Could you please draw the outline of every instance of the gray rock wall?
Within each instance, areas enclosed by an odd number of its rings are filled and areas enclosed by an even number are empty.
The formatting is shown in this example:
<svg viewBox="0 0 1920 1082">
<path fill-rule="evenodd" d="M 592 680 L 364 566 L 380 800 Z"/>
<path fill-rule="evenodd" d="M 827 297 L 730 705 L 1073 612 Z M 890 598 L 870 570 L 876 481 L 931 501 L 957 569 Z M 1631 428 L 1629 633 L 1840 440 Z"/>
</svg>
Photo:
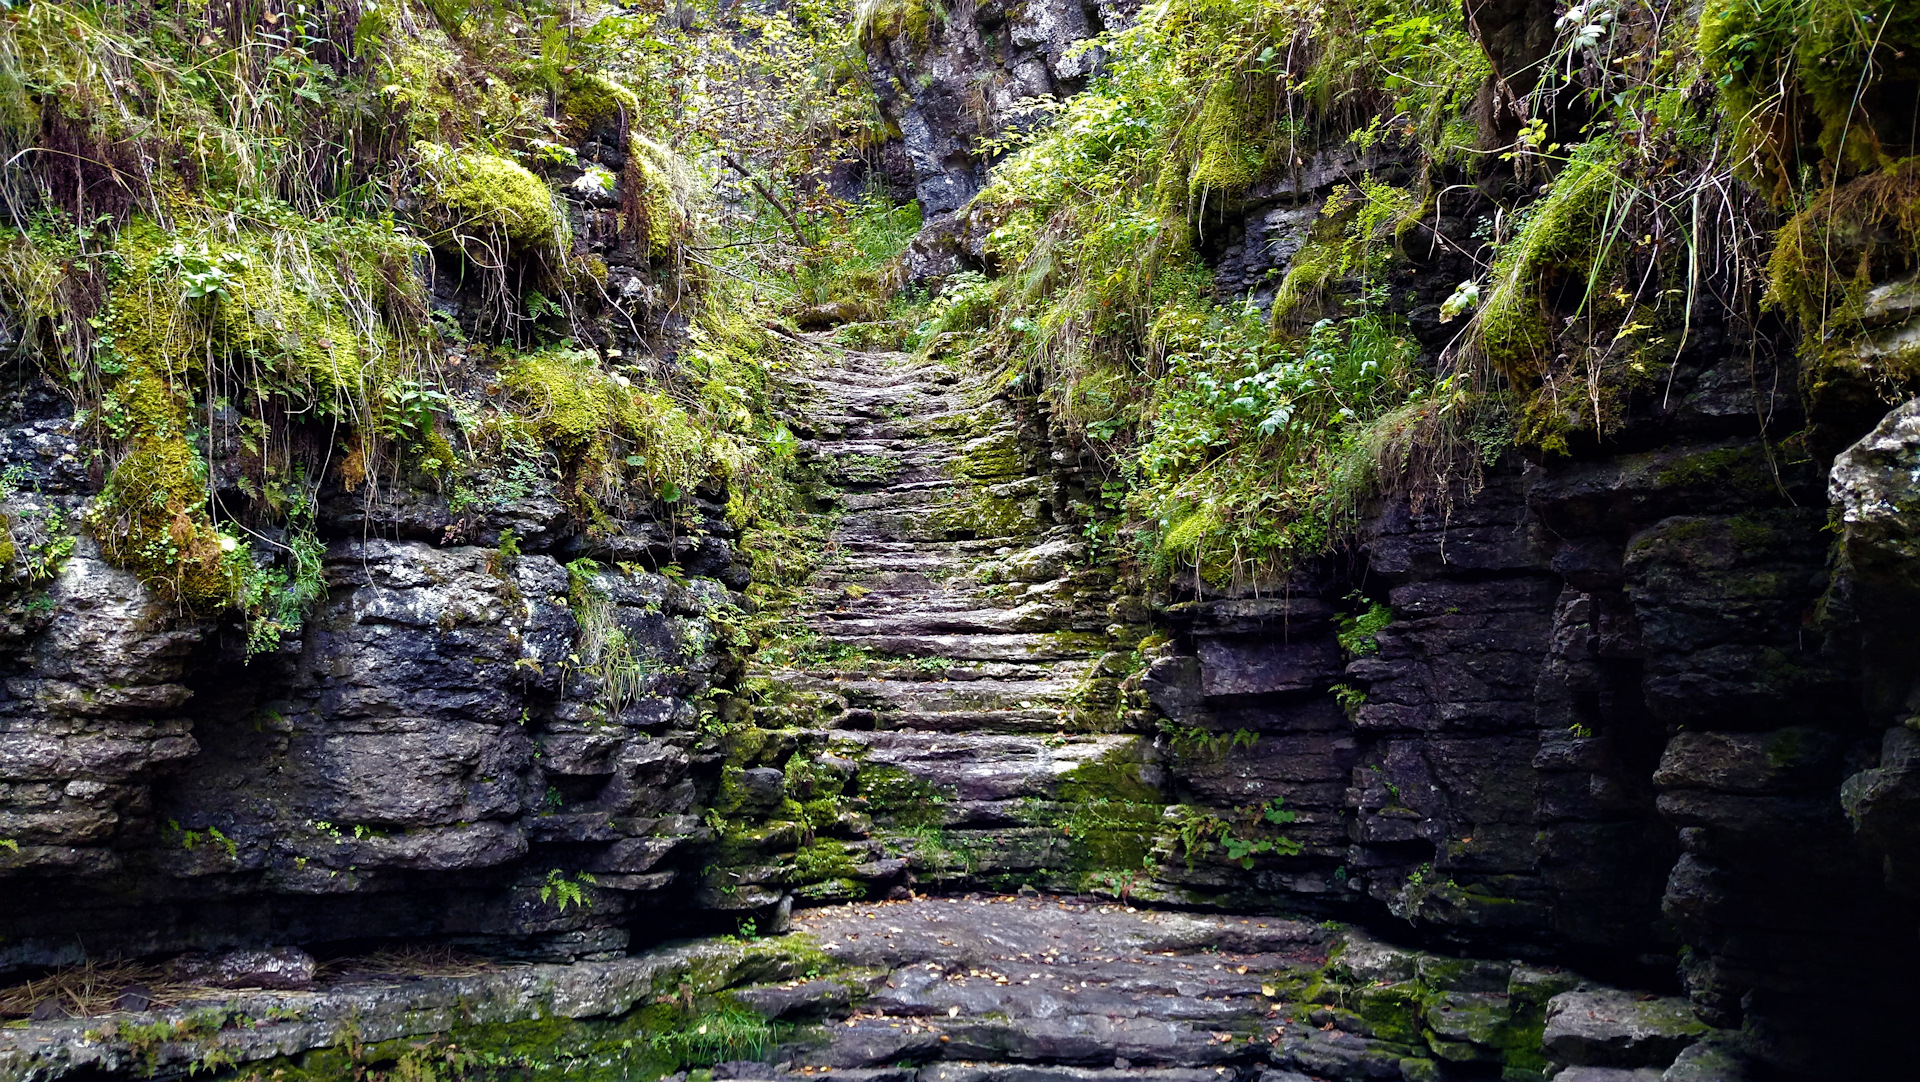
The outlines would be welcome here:
<svg viewBox="0 0 1920 1082">
<path fill-rule="evenodd" d="M 592 535 L 558 498 L 563 480 L 547 461 L 457 507 L 437 479 L 409 474 L 351 491 L 330 474 L 316 496 L 327 593 L 276 649 L 245 659 L 242 632 L 226 620 L 193 620 L 102 559 L 78 522 L 105 474 L 66 399 L 29 368 L 11 370 L 0 406 L 0 486 L 13 553 L 0 603 L 0 972 L 107 957 L 284 943 L 310 946 L 425 936 L 533 958 L 597 957 L 624 949 L 644 912 L 656 939 L 679 927 L 720 758 L 703 733 L 738 680 L 744 566 L 713 493 L 689 493 L 664 521 L 642 502 Z M 567 198 L 578 255 L 606 261 L 608 294 L 628 318 L 606 320 L 608 344 L 657 376 L 671 373 L 679 323 L 664 312 L 679 284 L 615 224 L 620 195 L 582 195 L 569 182 L 595 162 L 619 176 L 625 161 L 619 133 L 602 129 L 582 140 L 581 165 L 552 178 Z M 487 310 L 473 282 L 442 272 L 432 298 L 443 314 L 471 325 Z M 249 496 L 221 479 L 239 447 L 209 447 L 223 505 L 244 508 Z M 473 363 L 448 375 L 484 386 L 493 374 Z M 554 889 L 555 876 L 584 892 L 581 905 Z M 585 575 L 562 565 L 584 556 L 598 561 Z M 510 530 L 522 555 L 496 549 Z"/>
</svg>

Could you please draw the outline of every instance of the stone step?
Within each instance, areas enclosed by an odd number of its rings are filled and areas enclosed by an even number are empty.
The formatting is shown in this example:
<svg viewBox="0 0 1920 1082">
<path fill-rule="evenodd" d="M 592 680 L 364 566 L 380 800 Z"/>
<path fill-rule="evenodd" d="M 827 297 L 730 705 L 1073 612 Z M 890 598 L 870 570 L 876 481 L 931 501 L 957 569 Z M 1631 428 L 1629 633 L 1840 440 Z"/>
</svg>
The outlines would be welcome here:
<svg viewBox="0 0 1920 1082">
<path fill-rule="evenodd" d="M 1078 672 L 1064 671 L 1051 678 L 1027 680 L 975 680 L 959 681 L 896 679 L 845 679 L 834 685 L 844 696 L 892 713 L 940 713 L 963 711 L 982 716 L 1005 713 L 1010 715 L 1023 712 L 1051 715 L 1057 707 L 1064 706 L 1078 684 Z"/>
<path fill-rule="evenodd" d="M 884 973 L 856 1005 L 826 1009 L 833 1021 L 790 1052 L 796 1065 L 856 1070 L 919 1062 L 918 1079 L 930 1082 L 1124 1082 L 1214 1082 L 1233 1077 L 1227 1066 L 1264 1062 L 1279 1033 L 1264 987 L 1298 979 L 1325 960 L 1327 933 L 1309 924 L 1274 919 L 1135 912 L 1122 906 L 1081 904 L 1043 897 L 949 899 L 801 911 L 794 923 L 837 959 Z"/>
<path fill-rule="evenodd" d="M 950 590 L 938 584 L 922 591 L 869 589 L 862 584 L 859 596 L 848 595 L 843 588 L 830 604 L 803 614 L 811 625 L 825 628 L 829 622 L 868 619 L 904 620 L 923 617 L 929 619 L 945 616 L 962 621 L 972 620 L 974 614 L 1011 611 L 1017 604 L 1010 602 L 995 604 L 976 589 L 966 589 L 967 584 L 960 583 Z"/>
<path fill-rule="evenodd" d="M 1019 734 L 969 733 L 935 733 L 904 731 L 835 732 L 834 737 L 865 747 L 862 766 L 885 766 L 899 769 L 955 800 L 972 802 L 1054 797 L 1064 776 L 1111 755 L 1138 754 L 1140 736 L 1078 734 L 1059 737 Z"/>
<path fill-rule="evenodd" d="M 867 616 L 836 611 L 821 614 L 812 624 L 823 633 L 836 638 L 844 636 L 873 637 L 948 634 L 959 632 L 999 633 L 1042 632 L 1062 629 L 1070 613 L 1060 607 L 1042 603 L 1031 603 L 1008 608 L 983 608 L 949 611 L 909 609 L 883 616 Z"/>
<path fill-rule="evenodd" d="M 1094 657 L 1097 652 L 1080 643 L 1065 639 L 1056 633 L 977 633 L 844 634 L 835 628 L 834 641 L 889 655 L 916 657 L 944 657 L 959 661 L 1068 661 Z"/>
</svg>

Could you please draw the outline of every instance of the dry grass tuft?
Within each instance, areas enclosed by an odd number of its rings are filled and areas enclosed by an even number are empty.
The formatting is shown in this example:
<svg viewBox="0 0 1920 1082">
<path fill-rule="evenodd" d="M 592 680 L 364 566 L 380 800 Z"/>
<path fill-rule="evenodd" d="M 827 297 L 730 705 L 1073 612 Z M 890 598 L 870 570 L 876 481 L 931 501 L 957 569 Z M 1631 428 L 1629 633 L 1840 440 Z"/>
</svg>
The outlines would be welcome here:
<svg viewBox="0 0 1920 1082">
<path fill-rule="evenodd" d="M 123 990 L 137 985 L 151 998 L 151 1007 L 168 1007 L 209 991 L 201 987 L 171 982 L 163 966 L 116 960 L 88 962 L 61 968 L 39 978 L 0 989 L 0 1017 L 29 1017 L 42 1002 L 55 998 L 68 1016 L 90 1017 L 112 1013 Z"/>
</svg>

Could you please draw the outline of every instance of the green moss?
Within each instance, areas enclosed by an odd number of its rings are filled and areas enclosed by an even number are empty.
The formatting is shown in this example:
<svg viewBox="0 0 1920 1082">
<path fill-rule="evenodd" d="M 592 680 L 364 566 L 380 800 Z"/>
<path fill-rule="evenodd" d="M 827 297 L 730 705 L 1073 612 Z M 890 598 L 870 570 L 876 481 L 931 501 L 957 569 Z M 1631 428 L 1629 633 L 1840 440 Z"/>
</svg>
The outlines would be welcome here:
<svg viewBox="0 0 1920 1082">
<path fill-rule="evenodd" d="M 592 353 L 558 347 L 514 357 L 503 371 L 503 383 L 526 407 L 529 425 L 542 441 L 552 446 L 570 468 L 573 495 L 590 505 L 637 497 L 676 501 L 702 484 L 726 476 L 728 441 L 697 421 L 679 403 L 662 393 L 634 385 L 629 378 L 606 370 Z"/>
<path fill-rule="evenodd" d="M 702 1065 L 761 1056 L 791 1028 L 771 1025 L 761 1016 L 731 1003 L 702 998 L 690 1005 L 669 987 L 659 1001 L 613 1019 L 539 1019 L 458 1027 L 439 1035 L 317 1049 L 295 1056 L 265 1061 L 218 1077 L 289 1082 L 331 1082 L 348 1077 L 378 1082 L 470 1082 L 507 1077 L 612 1082 L 654 1077 Z"/>
<path fill-rule="evenodd" d="M 1920 350 L 1894 336 L 1890 341 L 1877 340 L 1867 308 L 1873 285 L 1920 270 L 1920 158 L 1907 160 L 1843 184 L 1825 186 L 1778 232 L 1769 260 L 1765 304 L 1795 317 L 1801 328 L 1802 382 L 1815 407 L 1834 397 L 1846 397 L 1846 388 L 1864 385 L 1870 396 L 1896 402 L 1920 390 Z"/>
<path fill-rule="evenodd" d="M 1356 1011 L 1380 1038 L 1406 1044 L 1415 1044 L 1422 1040 L 1422 1016 L 1427 989 L 1416 980 L 1360 988 L 1351 999 Z"/>
<path fill-rule="evenodd" d="M 977 483 L 986 484 L 1009 482 L 1028 476 L 1029 470 L 1028 457 L 1015 432 L 1004 430 L 966 442 L 956 468 L 960 476 Z"/>
<path fill-rule="evenodd" d="M 1361 293 L 1382 280 L 1403 233 L 1418 222 L 1424 202 L 1406 189 L 1367 180 L 1357 185 L 1337 187 L 1330 195 L 1311 228 L 1306 242 L 1294 257 L 1275 294 L 1271 315 L 1276 324 L 1307 314 L 1300 310 L 1310 301 L 1322 298 L 1337 278 L 1354 278 Z"/>
<path fill-rule="evenodd" d="M 996 495 L 989 491 L 977 490 L 971 492 L 963 491 L 952 502 L 935 513 L 932 519 L 934 526 L 943 536 L 986 539 L 1018 537 L 1032 533 L 1037 524 L 1036 507 L 1031 499 L 1014 496 Z"/>
<path fill-rule="evenodd" d="M 1249 85 L 1236 80 L 1217 80 L 1205 98 L 1195 124 L 1193 160 L 1185 178 L 1190 191 L 1214 191 L 1225 195 L 1246 189 L 1265 172 L 1269 153 L 1263 138 L 1273 130 L 1264 121 L 1274 98 L 1269 84 L 1258 82 L 1254 93 L 1248 93 Z"/>
<path fill-rule="evenodd" d="M 124 448 L 87 520 L 107 556 L 191 610 L 208 613 L 240 601 L 253 570 L 237 539 L 220 533 L 209 516 L 205 457 L 191 439 L 198 406 L 214 381 L 260 380 L 293 409 L 351 422 L 366 418 L 370 387 L 380 387 L 402 372 L 377 306 L 415 301 L 382 273 L 411 254 L 411 245 L 386 230 L 353 226 L 299 228 L 284 215 L 270 216 L 260 230 L 195 238 L 165 231 L 140 219 L 123 228 L 116 243 L 123 270 L 112 282 L 97 348 L 104 386 L 99 412 L 106 429 L 119 435 Z M 284 230 L 327 251 L 325 260 L 287 259 Z"/>
<path fill-rule="evenodd" d="M 948 794 L 899 768 L 878 764 L 862 764 L 858 775 L 856 795 L 868 812 L 882 825 L 901 828 L 938 827 L 944 822 Z"/>
<path fill-rule="evenodd" d="M 603 123 L 610 120 L 622 121 L 630 126 L 641 116 L 641 103 L 637 94 L 622 84 L 601 74 L 577 72 L 569 75 L 561 101 L 561 109 L 575 135 L 584 136 Z"/>
<path fill-rule="evenodd" d="M 1138 747 L 1121 747 L 1060 776 L 1056 798 L 1033 817 L 1044 825 L 1057 826 L 1070 841 L 1070 867 L 1081 875 L 1082 888 L 1113 888 L 1102 877 L 1114 874 L 1131 875 L 1140 871 L 1162 824 L 1167 800 L 1165 793 L 1142 777 Z"/>
<path fill-rule="evenodd" d="M 1502 248 L 1475 323 L 1477 343 L 1502 374 L 1523 390 L 1538 387 L 1554 332 L 1544 300 L 1545 288 L 1576 275 L 1593 283 L 1602 279 L 1607 232 L 1604 226 L 1612 212 L 1615 192 L 1620 182 L 1616 173 L 1618 154 L 1608 143 L 1598 141 L 1581 146 L 1546 196 L 1528 209 L 1514 239 Z"/>
<path fill-rule="evenodd" d="M 563 251 L 567 244 L 567 226 L 546 183 L 515 161 L 492 154 L 455 149 L 439 143 L 421 142 L 414 147 L 426 179 L 424 208 L 437 246 L 487 264 L 499 263 L 509 248 L 528 251 Z"/>
<path fill-rule="evenodd" d="M 1698 49 L 1709 73 L 1717 77 L 1743 166 L 1769 189 L 1777 204 L 1787 204 L 1806 164 L 1824 156 L 1823 169 L 1828 175 L 1868 170 L 1890 164 L 1881 141 L 1911 144 L 1912 86 L 1920 77 L 1920 7 L 1892 0 L 1708 0 L 1700 14 Z"/>
<path fill-rule="evenodd" d="M 823 903 L 865 900 L 869 893 L 864 883 L 850 878 L 838 877 L 819 880 L 798 886 L 795 891 L 796 895 L 811 902 Z"/>
<path fill-rule="evenodd" d="M 869 49 L 884 49 L 886 43 L 903 37 L 923 49 L 930 45 L 933 28 L 946 22 L 948 15 L 940 0 L 865 0 L 856 7 L 854 37 Z"/>
<path fill-rule="evenodd" d="M 823 839 L 796 851 L 793 856 L 794 883 L 807 884 L 851 876 L 858 862 L 844 843 Z"/>
<path fill-rule="evenodd" d="M 649 256 L 657 258 L 666 256 L 691 229 L 692 180 L 684 165 L 668 147 L 636 134 L 630 137 L 626 179 L 628 228 L 644 245 Z"/>
<path fill-rule="evenodd" d="M 1714 488 L 1724 490 L 1731 488 L 1744 494 L 1774 488 L 1772 472 L 1763 448 L 1754 444 L 1718 448 L 1685 456 L 1668 464 L 1655 475 L 1656 483 L 1663 488 Z"/>
</svg>

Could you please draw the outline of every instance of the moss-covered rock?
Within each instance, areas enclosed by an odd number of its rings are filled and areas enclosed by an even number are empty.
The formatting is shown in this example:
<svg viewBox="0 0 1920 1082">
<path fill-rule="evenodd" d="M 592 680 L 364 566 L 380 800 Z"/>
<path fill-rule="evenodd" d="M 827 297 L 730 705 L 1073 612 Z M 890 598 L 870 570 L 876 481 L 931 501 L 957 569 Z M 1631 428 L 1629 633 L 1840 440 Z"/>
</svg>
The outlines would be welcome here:
<svg viewBox="0 0 1920 1082">
<path fill-rule="evenodd" d="M 642 103 L 637 94 L 625 85 L 603 74 L 590 72 L 574 72 L 568 76 L 565 90 L 561 98 L 561 108 L 568 125 L 577 136 L 584 137 L 608 125 L 631 125 L 641 116 Z"/>
<path fill-rule="evenodd" d="M 436 246 L 485 264 L 497 264 L 512 251 L 564 251 L 569 229 L 546 183 L 518 163 L 497 155 L 453 148 L 440 143 L 424 142 L 414 147 L 425 181 L 422 189 L 423 209 Z"/>
</svg>

